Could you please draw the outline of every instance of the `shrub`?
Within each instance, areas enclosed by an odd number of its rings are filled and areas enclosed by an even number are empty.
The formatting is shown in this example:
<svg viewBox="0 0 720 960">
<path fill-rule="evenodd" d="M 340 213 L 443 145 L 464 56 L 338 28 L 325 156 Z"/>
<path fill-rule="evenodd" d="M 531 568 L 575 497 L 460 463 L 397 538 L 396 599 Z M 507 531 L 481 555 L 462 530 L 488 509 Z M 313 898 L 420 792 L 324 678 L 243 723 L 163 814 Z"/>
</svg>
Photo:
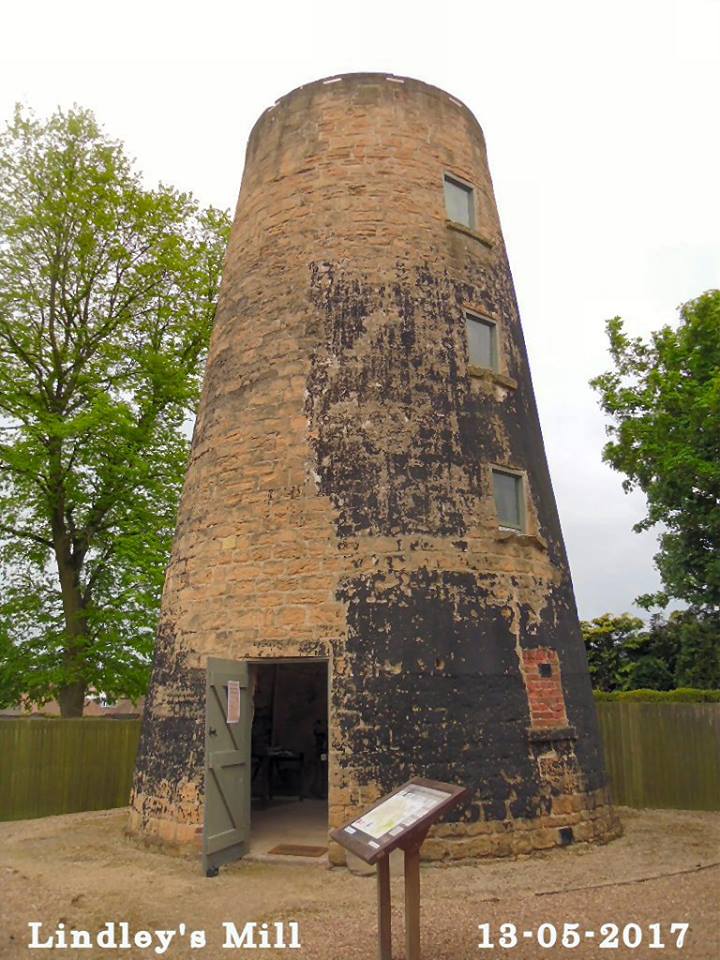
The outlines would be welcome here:
<svg viewBox="0 0 720 960">
<path fill-rule="evenodd" d="M 666 702 L 684 702 L 688 703 L 711 702 L 720 702 L 720 690 L 687 688 L 679 688 L 674 690 L 664 691 L 645 689 L 612 692 L 594 691 L 594 696 L 597 701 Z"/>
</svg>

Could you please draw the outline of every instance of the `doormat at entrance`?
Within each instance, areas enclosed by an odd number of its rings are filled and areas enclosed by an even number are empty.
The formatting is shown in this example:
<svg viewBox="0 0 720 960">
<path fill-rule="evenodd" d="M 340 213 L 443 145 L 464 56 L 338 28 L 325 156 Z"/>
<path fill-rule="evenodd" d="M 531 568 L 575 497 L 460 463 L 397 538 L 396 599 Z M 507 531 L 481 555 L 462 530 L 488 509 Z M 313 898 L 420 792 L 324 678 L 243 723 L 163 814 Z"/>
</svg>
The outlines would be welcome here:
<svg viewBox="0 0 720 960">
<path fill-rule="evenodd" d="M 319 857 L 324 855 L 327 851 L 327 847 L 319 846 L 292 844 L 279 844 L 267 852 L 273 855 L 305 856 L 310 857 Z"/>
</svg>

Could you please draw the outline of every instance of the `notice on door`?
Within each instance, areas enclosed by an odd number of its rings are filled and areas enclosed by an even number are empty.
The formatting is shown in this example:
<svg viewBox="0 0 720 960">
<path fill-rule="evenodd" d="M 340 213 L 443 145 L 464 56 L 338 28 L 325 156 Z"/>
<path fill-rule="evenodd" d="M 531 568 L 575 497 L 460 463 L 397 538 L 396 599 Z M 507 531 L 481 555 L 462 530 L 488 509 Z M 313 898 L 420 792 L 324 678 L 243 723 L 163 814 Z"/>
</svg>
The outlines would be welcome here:
<svg viewBox="0 0 720 960">
<path fill-rule="evenodd" d="M 240 718 L 240 683 L 236 680 L 229 680 L 227 683 L 227 724 L 238 723 Z"/>
</svg>

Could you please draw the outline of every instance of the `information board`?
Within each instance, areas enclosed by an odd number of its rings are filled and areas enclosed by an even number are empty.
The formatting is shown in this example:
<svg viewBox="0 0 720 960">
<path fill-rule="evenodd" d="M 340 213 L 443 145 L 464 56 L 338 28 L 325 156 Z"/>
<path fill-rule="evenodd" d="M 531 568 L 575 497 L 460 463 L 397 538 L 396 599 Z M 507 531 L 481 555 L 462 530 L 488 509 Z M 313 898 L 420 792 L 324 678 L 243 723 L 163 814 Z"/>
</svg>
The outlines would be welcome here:
<svg viewBox="0 0 720 960">
<path fill-rule="evenodd" d="M 361 816 L 331 833 L 332 838 L 367 862 L 374 863 L 382 856 L 399 847 L 404 847 L 411 838 L 420 843 L 432 823 L 439 819 L 450 809 L 469 797 L 466 788 L 452 784 L 418 778 L 413 778 L 377 803 Z"/>
</svg>

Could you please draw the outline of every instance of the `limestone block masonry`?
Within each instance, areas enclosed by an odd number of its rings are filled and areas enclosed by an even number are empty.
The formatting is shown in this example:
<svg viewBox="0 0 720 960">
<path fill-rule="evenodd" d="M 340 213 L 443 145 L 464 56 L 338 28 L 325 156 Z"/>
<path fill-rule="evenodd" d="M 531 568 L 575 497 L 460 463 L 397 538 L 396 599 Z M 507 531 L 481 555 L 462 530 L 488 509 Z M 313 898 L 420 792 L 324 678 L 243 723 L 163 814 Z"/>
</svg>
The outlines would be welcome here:
<svg viewBox="0 0 720 960">
<path fill-rule="evenodd" d="M 608 801 L 600 740 L 569 571 L 544 451 L 522 331 L 480 127 L 466 106 L 439 89 L 411 79 L 364 73 L 327 79 L 296 89 L 263 113 L 251 133 L 166 586 L 132 800 L 130 831 L 168 843 L 197 843 L 202 828 L 204 672 L 207 655 L 234 658 L 324 657 L 330 662 L 329 826 L 334 827 L 412 775 L 466 784 L 473 800 L 432 833 L 422 849 L 424 858 L 496 856 L 617 835 L 619 827 Z M 500 467 L 520 478 L 523 527 L 505 530 L 497 519 L 492 472 Z M 496 369 L 470 365 L 466 329 L 467 310 L 494 323 Z M 445 176 L 470 188 L 471 225 L 449 221 L 444 198 Z M 340 847 L 330 847 L 333 862 L 343 861 Z"/>
</svg>

